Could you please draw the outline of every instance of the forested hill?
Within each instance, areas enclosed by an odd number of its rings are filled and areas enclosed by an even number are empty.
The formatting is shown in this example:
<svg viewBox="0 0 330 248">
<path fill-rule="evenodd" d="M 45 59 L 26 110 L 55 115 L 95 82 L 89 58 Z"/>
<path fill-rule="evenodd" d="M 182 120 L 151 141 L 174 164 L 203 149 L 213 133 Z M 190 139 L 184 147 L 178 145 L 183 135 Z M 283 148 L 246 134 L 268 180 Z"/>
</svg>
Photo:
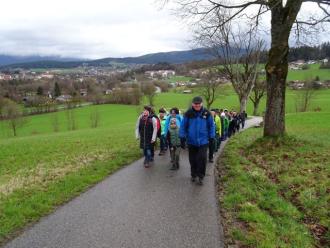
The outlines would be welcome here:
<svg viewBox="0 0 330 248">
<path fill-rule="evenodd" d="M 84 65 L 93 66 L 107 66 L 115 63 L 130 64 L 155 64 L 159 63 L 164 62 L 172 64 L 177 64 L 201 60 L 208 60 L 213 58 L 212 56 L 208 55 L 204 49 L 192 49 L 194 50 L 180 51 L 166 52 L 149 54 L 141 56 L 135 57 L 113 58 L 107 58 L 95 60 L 75 61 L 62 61 L 46 59 L 42 60 L 38 59 L 37 61 L 25 63 L 13 63 L 4 65 L 1 62 L 1 55 L 0 58 L 0 65 L 4 68 L 36 68 L 71 68 Z"/>
</svg>

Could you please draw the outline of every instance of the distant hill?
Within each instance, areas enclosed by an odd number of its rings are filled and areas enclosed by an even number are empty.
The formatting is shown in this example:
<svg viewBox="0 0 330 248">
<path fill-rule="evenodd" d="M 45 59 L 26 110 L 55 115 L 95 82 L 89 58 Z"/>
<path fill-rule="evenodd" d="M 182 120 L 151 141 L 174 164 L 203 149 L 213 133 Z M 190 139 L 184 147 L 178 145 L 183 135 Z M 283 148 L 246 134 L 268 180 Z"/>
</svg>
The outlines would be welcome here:
<svg viewBox="0 0 330 248">
<path fill-rule="evenodd" d="M 81 61 L 81 59 L 75 58 L 65 58 L 57 56 L 18 56 L 4 55 L 0 55 L 0 66 L 4 66 L 14 64 L 20 64 L 33 62 L 48 61 L 66 62 L 69 61 Z"/>
<path fill-rule="evenodd" d="M 207 54 L 205 49 L 195 49 L 193 50 L 181 51 L 165 52 L 149 54 L 141 56 L 135 57 L 113 58 L 106 58 L 94 60 L 81 60 L 64 58 L 48 57 L 20 57 L 0 56 L 0 68 L 23 68 L 27 69 L 32 68 L 73 68 L 84 64 L 90 66 L 107 66 L 111 65 L 115 63 L 130 64 L 154 64 L 158 63 L 165 62 L 172 64 L 177 64 L 201 60 L 209 60 L 213 58 Z"/>
</svg>

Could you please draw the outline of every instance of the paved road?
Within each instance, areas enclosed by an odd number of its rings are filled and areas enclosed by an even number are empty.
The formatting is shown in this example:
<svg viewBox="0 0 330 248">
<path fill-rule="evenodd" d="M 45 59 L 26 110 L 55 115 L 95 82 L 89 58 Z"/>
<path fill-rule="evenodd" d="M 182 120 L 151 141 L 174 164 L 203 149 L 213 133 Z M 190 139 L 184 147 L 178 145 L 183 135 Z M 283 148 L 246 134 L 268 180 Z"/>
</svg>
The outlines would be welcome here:
<svg viewBox="0 0 330 248">
<path fill-rule="evenodd" d="M 218 248 L 223 247 L 222 229 L 219 220 L 219 213 L 216 196 L 214 172 L 214 165 L 208 164 L 206 176 L 203 187 L 190 182 L 190 169 L 187 156 L 187 151 L 182 151 L 180 171 L 170 171 L 169 155 L 161 156 L 156 155 L 156 160 L 153 167 L 146 169 L 142 166 L 142 158 L 114 174 L 59 209 L 39 222 L 6 245 L 5 248 L 90 248 L 118 248 L 122 247 L 129 248 L 174 248 L 189 247 Z M 255 124 L 259 119 L 248 120 L 248 125 Z"/>
</svg>

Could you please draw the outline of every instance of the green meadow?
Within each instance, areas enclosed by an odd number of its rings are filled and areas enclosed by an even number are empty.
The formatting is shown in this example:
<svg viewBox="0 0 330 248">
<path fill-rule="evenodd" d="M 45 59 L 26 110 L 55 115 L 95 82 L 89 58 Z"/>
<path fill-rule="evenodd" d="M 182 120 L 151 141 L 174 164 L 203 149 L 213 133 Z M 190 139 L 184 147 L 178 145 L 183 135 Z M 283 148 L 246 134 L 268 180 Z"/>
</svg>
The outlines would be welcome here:
<svg viewBox="0 0 330 248">
<path fill-rule="evenodd" d="M 322 82 L 323 81 L 330 80 L 330 69 L 320 69 L 320 64 L 312 64 L 309 69 L 305 70 L 290 70 L 289 69 L 287 81 L 297 80 L 301 80 L 314 79 L 318 76 Z"/>
</svg>

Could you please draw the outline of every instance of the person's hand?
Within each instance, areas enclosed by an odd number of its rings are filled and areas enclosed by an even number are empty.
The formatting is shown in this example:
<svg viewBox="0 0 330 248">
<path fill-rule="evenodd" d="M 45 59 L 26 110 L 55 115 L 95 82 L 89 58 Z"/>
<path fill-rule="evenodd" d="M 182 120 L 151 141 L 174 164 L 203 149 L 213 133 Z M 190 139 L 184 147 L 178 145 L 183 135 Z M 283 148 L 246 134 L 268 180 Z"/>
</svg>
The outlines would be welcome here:
<svg viewBox="0 0 330 248">
<path fill-rule="evenodd" d="M 186 145 L 186 139 L 184 138 L 180 138 L 180 142 L 181 144 L 180 145 L 182 149 L 185 149 Z"/>
<path fill-rule="evenodd" d="M 209 138 L 209 144 L 213 145 L 214 143 L 214 138 Z"/>
<path fill-rule="evenodd" d="M 152 145 L 154 142 L 155 144 L 155 140 L 151 140 Z"/>
</svg>

